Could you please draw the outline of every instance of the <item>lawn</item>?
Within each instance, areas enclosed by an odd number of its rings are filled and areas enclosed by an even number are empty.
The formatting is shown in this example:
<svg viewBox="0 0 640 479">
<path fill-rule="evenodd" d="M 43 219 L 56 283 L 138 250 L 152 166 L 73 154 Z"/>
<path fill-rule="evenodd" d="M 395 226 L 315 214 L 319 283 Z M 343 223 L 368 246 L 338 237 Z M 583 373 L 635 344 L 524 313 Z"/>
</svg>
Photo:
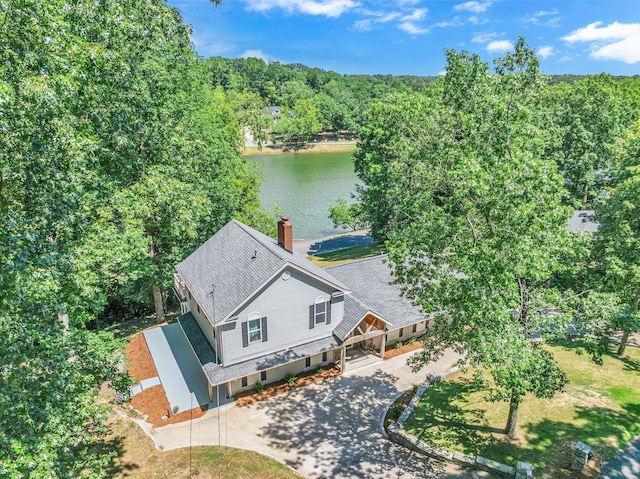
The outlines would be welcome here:
<svg viewBox="0 0 640 479">
<path fill-rule="evenodd" d="M 349 248 L 332 252 L 309 256 L 307 258 L 318 266 L 323 268 L 366 258 L 378 256 L 385 253 L 384 246 L 376 243 L 371 243 L 371 244 Z"/>
<path fill-rule="evenodd" d="M 157 450 L 148 436 L 134 423 L 127 419 L 117 418 L 111 425 L 111 435 L 107 437 L 105 446 L 115 451 L 117 455 L 107 469 L 107 477 L 118 479 L 119 478 L 185 478 L 202 479 L 214 477 L 225 479 L 299 479 L 301 476 L 280 462 L 255 452 L 224 447 L 208 446 L 188 448 L 166 451 Z"/>
<path fill-rule="evenodd" d="M 503 433 L 509 406 L 505 403 L 486 403 L 483 398 L 486 392 L 473 384 L 470 373 L 457 373 L 429 389 L 405 426 L 407 430 L 429 444 L 472 455 L 479 455 L 511 465 L 520 460 L 533 464 L 536 478 L 571 477 L 563 468 L 568 468 L 573 444 L 577 439 L 591 446 L 599 463 L 608 462 L 618 450 L 640 433 L 640 348 L 627 348 L 627 356 L 621 360 L 612 354 L 605 356 L 603 366 L 595 365 L 586 355 L 576 355 L 577 345 L 571 342 L 549 348 L 571 380 L 565 391 L 549 401 L 528 396 L 520 406 L 518 424 L 518 440 L 509 442 Z"/>
</svg>

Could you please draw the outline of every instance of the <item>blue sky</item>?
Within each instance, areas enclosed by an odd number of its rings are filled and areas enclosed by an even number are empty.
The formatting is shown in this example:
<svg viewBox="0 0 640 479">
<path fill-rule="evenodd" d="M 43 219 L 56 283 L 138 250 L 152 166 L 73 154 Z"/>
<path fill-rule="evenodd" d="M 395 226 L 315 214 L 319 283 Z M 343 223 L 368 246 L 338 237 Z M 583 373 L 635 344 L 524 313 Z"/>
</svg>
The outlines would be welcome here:
<svg viewBox="0 0 640 479">
<path fill-rule="evenodd" d="M 181 10 L 185 22 L 193 26 L 192 39 L 200 55 L 234 58 L 251 56 L 283 63 L 298 63 L 346 74 L 438 75 L 445 67 L 444 49 L 466 50 L 480 55 L 486 61 L 500 55 L 521 36 L 537 51 L 542 71 L 547 74 L 592 74 L 606 72 L 615 75 L 640 75 L 640 0 L 600 0 L 528 1 L 524 0 L 476 1 L 376 0 L 224 0 L 218 8 L 207 0 L 169 0 L 168 4 Z"/>
</svg>

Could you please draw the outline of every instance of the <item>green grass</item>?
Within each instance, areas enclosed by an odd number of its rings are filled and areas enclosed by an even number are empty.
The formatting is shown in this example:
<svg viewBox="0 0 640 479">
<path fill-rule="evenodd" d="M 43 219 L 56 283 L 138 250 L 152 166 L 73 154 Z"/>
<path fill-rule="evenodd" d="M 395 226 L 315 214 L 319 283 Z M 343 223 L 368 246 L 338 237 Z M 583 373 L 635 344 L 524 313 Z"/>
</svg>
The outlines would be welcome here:
<svg viewBox="0 0 640 479">
<path fill-rule="evenodd" d="M 429 389 L 405 426 L 407 430 L 429 444 L 471 455 L 479 455 L 511 465 L 519 460 L 531 463 L 536 471 L 536 477 L 558 477 L 562 468 L 568 467 L 571 443 L 579 440 L 591 446 L 598 459 L 604 463 L 611 459 L 618 450 L 640 433 L 640 349 L 627 347 L 628 357 L 620 359 L 612 354 L 605 356 L 603 366 L 595 365 L 586 355 L 576 355 L 576 345 L 568 343 L 549 348 L 571 380 L 565 391 L 551 400 L 527 397 L 520 407 L 518 422 L 518 440 L 508 442 L 503 433 L 509 406 L 505 403 L 489 403 L 484 400 L 485 391 L 480 389 L 472 382 L 470 374 L 458 373 Z"/>
<path fill-rule="evenodd" d="M 384 246 L 376 243 L 366 245 L 353 247 L 342 250 L 306 257 L 318 266 L 322 267 L 326 267 L 366 258 L 374 257 L 384 253 Z"/>
</svg>

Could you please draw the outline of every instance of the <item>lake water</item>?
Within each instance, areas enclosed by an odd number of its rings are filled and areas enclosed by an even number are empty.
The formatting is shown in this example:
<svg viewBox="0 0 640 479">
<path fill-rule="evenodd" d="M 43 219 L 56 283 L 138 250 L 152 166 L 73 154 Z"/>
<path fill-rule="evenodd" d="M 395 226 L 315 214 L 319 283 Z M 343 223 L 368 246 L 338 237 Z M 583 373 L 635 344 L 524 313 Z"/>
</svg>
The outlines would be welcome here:
<svg viewBox="0 0 640 479">
<path fill-rule="evenodd" d="M 350 152 L 339 153 L 293 153 L 249 156 L 248 158 L 262 166 L 263 181 L 260 194 L 261 201 L 266 208 L 270 208 L 277 202 L 280 206 L 283 214 L 289 216 L 293 226 L 294 239 L 313 239 L 345 231 L 341 229 L 334 229 L 331 221 L 328 217 L 328 206 L 341 197 L 351 202 L 357 181 Z"/>
</svg>

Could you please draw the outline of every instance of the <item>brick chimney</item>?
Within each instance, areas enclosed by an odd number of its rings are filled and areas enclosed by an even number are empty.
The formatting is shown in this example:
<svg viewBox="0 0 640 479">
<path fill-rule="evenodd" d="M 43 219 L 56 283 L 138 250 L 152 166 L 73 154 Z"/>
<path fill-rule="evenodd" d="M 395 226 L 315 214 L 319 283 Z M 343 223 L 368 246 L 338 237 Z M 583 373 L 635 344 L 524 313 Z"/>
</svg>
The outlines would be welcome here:
<svg viewBox="0 0 640 479">
<path fill-rule="evenodd" d="M 293 227 L 289 220 L 289 216 L 282 216 L 280 221 L 278 221 L 278 244 L 288 251 L 293 253 Z"/>
</svg>

